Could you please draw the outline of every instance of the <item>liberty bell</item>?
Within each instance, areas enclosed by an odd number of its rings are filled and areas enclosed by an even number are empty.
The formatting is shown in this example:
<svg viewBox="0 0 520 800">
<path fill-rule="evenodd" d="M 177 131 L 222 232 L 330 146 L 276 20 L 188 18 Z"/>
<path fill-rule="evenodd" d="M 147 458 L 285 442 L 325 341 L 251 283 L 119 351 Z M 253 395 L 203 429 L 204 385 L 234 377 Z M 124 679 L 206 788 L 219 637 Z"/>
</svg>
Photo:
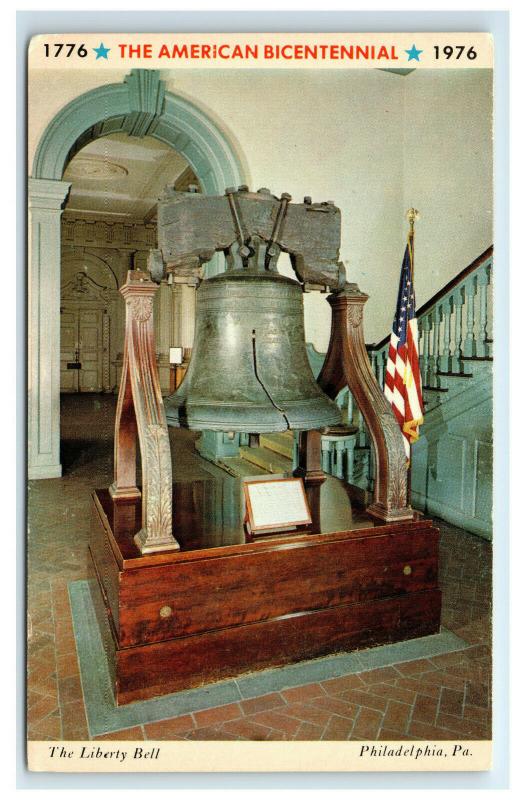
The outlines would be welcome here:
<svg viewBox="0 0 520 800">
<path fill-rule="evenodd" d="M 168 425 L 198 430 L 255 433 L 279 432 L 289 429 L 301 431 L 323 428 L 341 423 L 340 411 L 318 386 L 310 367 L 305 344 L 302 287 L 298 281 L 279 274 L 275 266 L 280 249 L 274 241 L 280 232 L 280 217 L 287 212 L 288 196 L 282 196 L 282 202 L 275 205 L 275 225 L 270 238 L 245 237 L 243 230 L 245 211 L 237 212 L 238 195 L 228 195 L 235 226 L 230 235 L 236 233 L 235 241 L 226 254 L 228 271 L 202 281 L 196 293 L 196 313 L 194 341 L 190 363 L 185 378 L 176 392 L 164 400 Z M 250 194 L 254 214 L 260 215 L 266 203 L 259 203 L 264 197 Z M 180 222 L 187 228 L 185 216 Z"/>
</svg>

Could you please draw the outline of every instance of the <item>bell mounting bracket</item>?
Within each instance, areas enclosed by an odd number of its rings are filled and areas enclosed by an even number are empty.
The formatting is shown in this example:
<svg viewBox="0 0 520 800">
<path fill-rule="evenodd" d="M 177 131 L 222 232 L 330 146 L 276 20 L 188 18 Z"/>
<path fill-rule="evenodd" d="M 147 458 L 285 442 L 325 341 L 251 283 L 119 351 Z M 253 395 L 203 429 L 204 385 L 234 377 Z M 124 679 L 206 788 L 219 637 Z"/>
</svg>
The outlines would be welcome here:
<svg viewBox="0 0 520 800">
<path fill-rule="evenodd" d="M 147 272 L 133 270 L 128 272 L 126 281 L 120 290 L 125 300 L 126 310 L 125 338 L 121 379 L 116 412 L 114 451 L 114 481 L 109 490 L 116 505 L 141 496 L 142 527 L 134 538 L 139 550 L 144 554 L 180 548 L 172 532 L 172 468 L 169 438 L 156 361 L 153 322 L 153 298 L 158 288 Z M 141 450 L 142 489 L 137 488 L 136 475 L 137 440 Z"/>
<path fill-rule="evenodd" d="M 370 367 L 363 335 L 363 309 L 368 297 L 353 284 L 345 284 L 343 267 L 338 260 L 340 212 L 332 203 L 314 204 L 307 197 L 301 207 L 291 203 L 287 194 L 279 200 L 265 190 L 251 194 L 246 187 L 239 187 L 240 201 L 238 206 L 233 190 L 222 198 L 167 191 L 159 207 L 158 250 L 152 253 L 156 279 L 166 263 L 169 270 L 185 279 L 193 280 L 195 263 L 198 268 L 217 251 L 234 252 L 236 261 L 244 259 L 247 251 L 256 261 L 256 268 L 268 266 L 277 249 L 288 252 L 302 282 L 311 280 L 320 287 L 335 285 L 336 289 L 328 298 L 332 311 L 332 329 L 328 350 L 318 383 L 333 400 L 346 385 L 350 389 L 369 430 L 374 447 L 375 467 L 373 503 L 366 510 L 373 516 L 386 522 L 413 520 L 414 513 L 407 500 L 407 464 L 400 428 Z M 180 548 L 172 533 L 172 471 L 170 445 L 155 356 L 153 325 L 153 296 L 157 287 L 149 273 L 131 270 L 121 291 L 126 303 L 126 323 L 123 367 L 116 417 L 115 446 L 115 475 L 111 493 L 116 502 L 140 495 L 136 482 L 136 444 L 139 439 L 142 464 L 142 528 L 134 539 L 142 553 Z M 319 485 L 323 479 L 320 461 L 319 432 L 308 431 L 300 436 L 300 460 L 297 471 L 305 478 L 306 485 Z"/>
</svg>

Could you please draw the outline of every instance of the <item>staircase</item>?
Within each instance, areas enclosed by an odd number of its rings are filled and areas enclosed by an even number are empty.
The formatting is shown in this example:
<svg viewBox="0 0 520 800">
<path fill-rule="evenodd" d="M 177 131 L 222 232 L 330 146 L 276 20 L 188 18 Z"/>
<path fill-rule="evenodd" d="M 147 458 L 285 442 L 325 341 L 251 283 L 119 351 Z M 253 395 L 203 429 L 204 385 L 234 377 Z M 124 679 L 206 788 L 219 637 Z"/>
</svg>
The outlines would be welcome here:
<svg viewBox="0 0 520 800">
<path fill-rule="evenodd" d="M 435 515 L 486 538 L 492 538 L 492 273 L 493 249 L 489 248 L 417 311 L 420 359 L 425 415 L 418 442 L 412 447 L 412 500 L 414 507 Z M 344 410 L 345 423 L 358 425 L 352 463 L 346 465 L 346 481 L 369 493 L 373 486 L 373 461 L 370 442 L 363 421 L 349 391 L 345 389 L 336 400 Z M 389 336 L 376 345 L 367 345 L 372 367 L 383 388 L 389 342 Z"/>
<path fill-rule="evenodd" d="M 420 362 L 426 418 L 420 429 L 420 440 L 412 447 L 412 502 L 415 508 L 444 519 L 485 538 L 492 538 L 492 274 L 493 249 L 489 248 L 417 311 L 419 335 Z M 336 398 L 346 424 L 357 428 L 357 432 L 336 440 L 322 436 L 322 466 L 325 471 L 343 479 L 368 500 L 373 487 L 373 458 L 370 439 L 363 419 L 349 390 L 345 388 Z M 295 463 L 294 437 L 290 431 L 282 434 L 261 435 L 258 447 L 240 446 L 240 471 L 244 474 L 290 473 Z M 366 345 L 374 373 L 383 389 L 389 341 L 389 336 L 375 345 Z M 309 359 L 315 378 L 319 374 L 325 355 L 307 344 Z"/>
<path fill-rule="evenodd" d="M 292 472 L 294 456 L 294 437 L 292 431 L 259 436 L 259 447 L 243 446 L 240 447 L 240 457 L 250 465 L 254 465 L 262 470 L 266 474 L 280 474 Z"/>
</svg>

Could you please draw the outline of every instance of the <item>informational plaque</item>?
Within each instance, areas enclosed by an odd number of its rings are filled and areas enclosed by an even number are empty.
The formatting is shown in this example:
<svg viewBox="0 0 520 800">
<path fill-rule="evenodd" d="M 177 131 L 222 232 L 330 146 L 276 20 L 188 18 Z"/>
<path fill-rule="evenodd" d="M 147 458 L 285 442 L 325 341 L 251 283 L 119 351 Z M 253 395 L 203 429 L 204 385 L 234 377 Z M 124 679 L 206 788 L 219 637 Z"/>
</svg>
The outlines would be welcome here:
<svg viewBox="0 0 520 800">
<path fill-rule="evenodd" d="M 169 360 L 170 364 L 174 365 L 178 365 L 182 363 L 183 359 L 183 351 L 182 347 L 169 347 Z"/>
<path fill-rule="evenodd" d="M 286 531 L 304 525 L 310 525 L 312 521 L 303 483 L 302 478 L 289 478 L 264 481 L 248 481 L 244 486 L 246 505 L 246 522 L 252 533 L 267 533 L 281 531 Z"/>
</svg>

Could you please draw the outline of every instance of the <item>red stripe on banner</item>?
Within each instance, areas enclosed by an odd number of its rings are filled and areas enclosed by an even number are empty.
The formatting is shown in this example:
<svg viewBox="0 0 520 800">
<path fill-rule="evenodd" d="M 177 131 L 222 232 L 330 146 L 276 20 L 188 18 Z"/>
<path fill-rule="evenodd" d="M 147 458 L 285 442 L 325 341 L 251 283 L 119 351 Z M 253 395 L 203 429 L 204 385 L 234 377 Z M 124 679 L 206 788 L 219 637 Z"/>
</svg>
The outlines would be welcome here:
<svg viewBox="0 0 520 800">
<path fill-rule="evenodd" d="M 406 422 L 411 420 L 413 418 L 409 401 L 409 395 L 408 390 L 406 390 L 404 395 L 405 401 L 405 410 L 404 419 Z M 404 433 L 403 431 L 404 435 L 406 435 L 405 431 Z M 409 367 L 408 363 L 406 366 Z"/>
<path fill-rule="evenodd" d="M 405 392 L 404 387 L 403 377 L 401 373 L 396 369 L 394 377 L 394 386 L 397 391 L 404 397 Z"/>
<path fill-rule="evenodd" d="M 401 413 L 395 404 L 392 404 L 392 408 L 395 416 L 398 422 L 401 426 L 404 424 L 405 420 L 404 416 Z"/>
<path fill-rule="evenodd" d="M 387 369 L 385 375 L 385 389 L 389 388 L 388 389 L 390 393 L 393 393 L 395 383 L 394 380 L 394 375 L 390 372 L 388 368 L 389 364 L 394 366 L 394 373 L 395 375 L 395 363 L 397 352 L 394 346 L 390 344 L 388 353 L 387 364 Z"/>
<path fill-rule="evenodd" d="M 423 411 L 422 385 L 419 362 L 418 349 L 414 334 L 411 330 L 409 324 L 407 335 L 407 345 L 410 367 L 416 387 L 419 404 L 422 411 Z"/>
</svg>

